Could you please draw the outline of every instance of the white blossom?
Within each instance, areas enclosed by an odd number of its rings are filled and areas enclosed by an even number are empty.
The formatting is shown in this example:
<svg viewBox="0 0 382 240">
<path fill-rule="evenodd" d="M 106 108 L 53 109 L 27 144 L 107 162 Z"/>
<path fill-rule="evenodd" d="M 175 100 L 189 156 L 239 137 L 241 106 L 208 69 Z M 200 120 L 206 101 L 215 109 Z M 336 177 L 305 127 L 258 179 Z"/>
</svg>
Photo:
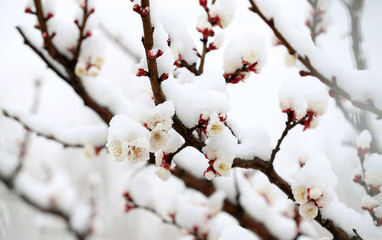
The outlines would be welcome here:
<svg viewBox="0 0 382 240">
<path fill-rule="evenodd" d="M 245 49 L 242 53 L 242 59 L 247 62 L 251 64 L 253 64 L 258 61 L 259 55 L 258 57 L 258 52 L 256 50 L 252 49 Z"/>
<path fill-rule="evenodd" d="M 361 205 L 363 209 L 372 209 L 378 206 L 379 205 L 378 201 L 374 198 L 368 195 L 364 195 L 361 200 Z"/>
<path fill-rule="evenodd" d="M 231 165 L 233 165 L 226 161 L 221 159 L 217 159 L 213 164 L 213 167 L 217 173 L 218 172 L 221 176 L 227 177 L 230 176 L 231 166 Z"/>
<path fill-rule="evenodd" d="M 155 172 L 157 176 L 163 180 L 163 181 L 167 181 L 170 177 L 171 176 L 171 172 L 167 169 L 162 167 L 158 167 Z"/>
<path fill-rule="evenodd" d="M 103 57 L 99 56 L 92 56 L 91 59 L 91 64 L 93 64 L 98 67 L 99 67 L 99 68 L 103 65 L 104 61 Z"/>
<path fill-rule="evenodd" d="M 205 171 L 204 176 L 207 180 L 211 180 L 215 178 L 216 176 L 216 175 L 213 171 L 208 169 L 208 170 Z"/>
<path fill-rule="evenodd" d="M 294 198 L 296 202 L 296 203 L 300 204 L 304 204 L 308 201 L 307 196 L 308 198 L 308 194 L 306 186 L 292 186 L 292 191 Z"/>
<path fill-rule="evenodd" d="M 75 68 L 75 72 L 76 76 L 80 77 L 85 75 L 86 73 L 86 63 L 82 61 L 78 61 Z"/>
<path fill-rule="evenodd" d="M 319 189 L 315 188 L 310 188 L 309 191 L 309 196 L 311 199 L 315 199 L 315 200 L 321 197 L 322 196 L 322 192 Z"/>
<path fill-rule="evenodd" d="M 212 114 L 209 120 L 206 131 L 209 137 L 218 135 L 223 131 L 224 127 L 224 123 L 220 121 L 219 117 L 218 117 L 217 113 L 213 113 L 215 114 Z"/>
<path fill-rule="evenodd" d="M 300 205 L 299 210 L 300 215 L 305 218 L 308 219 L 314 219 L 318 214 L 318 208 L 315 204 L 315 203 L 311 201 L 304 204 Z"/>
<path fill-rule="evenodd" d="M 107 142 L 106 146 L 108 150 L 113 156 L 114 160 L 118 162 L 122 161 L 127 157 L 128 151 L 126 143 L 122 140 L 117 138 L 115 138 L 110 141 Z"/>
<path fill-rule="evenodd" d="M 201 22 L 197 25 L 197 29 L 198 28 L 203 31 L 204 30 L 206 29 L 211 30 L 212 28 L 212 26 L 210 22 L 206 20 L 206 21 Z"/>
<path fill-rule="evenodd" d="M 365 175 L 365 181 L 367 185 L 371 185 L 372 186 L 377 187 L 381 185 L 382 185 L 382 173 L 380 174 L 373 172 L 366 172 Z"/>
<path fill-rule="evenodd" d="M 150 147 L 152 151 L 157 151 L 164 148 L 167 144 L 169 139 L 168 133 L 166 131 L 162 131 L 160 130 L 158 131 L 152 131 L 151 134 L 150 143 Z"/>
<path fill-rule="evenodd" d="M 130 142 L 129 143 L 127 157 L 128 160 L 132 163 L 136 163 L 145 161 L 149 159 L 149 152 L 148 150 L 149 148 L 147 140 L 144 138 L 139 138 L 135 140 Z"/>
<path fill-rule="evenodd" d="M 88 75 L 92 77 L 97 77 L 99 73 L 99 68 L 96 66 L 91 66 L 88 70 Z"/>
</svg>

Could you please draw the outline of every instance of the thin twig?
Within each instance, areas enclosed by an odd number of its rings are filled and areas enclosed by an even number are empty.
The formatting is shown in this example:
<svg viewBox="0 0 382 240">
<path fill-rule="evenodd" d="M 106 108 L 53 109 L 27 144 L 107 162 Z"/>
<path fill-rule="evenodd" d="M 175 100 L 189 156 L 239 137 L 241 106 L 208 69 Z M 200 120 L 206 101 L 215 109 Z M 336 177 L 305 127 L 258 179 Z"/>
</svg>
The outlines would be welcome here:
<svg viewBox="0 0 382 240">
<path fill-rule="evenodd" d="M 40 205 L 26 195 L 19 191 L 15 191 L 15 180 L 19 175 L 23 168 L 24 164 L 24 159 L 26 155 L 28 147 L 30 143 L 30 132 L 25 126 L 23 127 L 27 130 L 24 137 L 24 140 L 20 148 L 18 165 L 12 175 L 6 178 L 0 175 L 0 179 L 7 187 L 9 191 L 16 195 L 24 202 L 30 206 L 41 212 L 51 214 L 56 216 L 60 218 L 65 222 L 70 233 L 71 233 L 75 236 L 77 240 L 85 240 L 88 234 L 79 233 L 76 229 L 75 230 L 70 222 L 70 216 L 66 213 L 54 207 L 45 207 Z M 31 108 L 31 113 L 36 113 L 39 104 L 40 94 L 40 85 L 39 81 L 36 81 L 34 95 Z"/>
<path fill-rule="evenodd" d="M 83 40 L 87 38 L 87 37 L 88 36 L 84 35 L 84 32 L 87 20 L 91 13 L 88 8 L 88 0 L 85 0 L 85 5 L 83 8 L 83 17 L 81 22 L 81 26 L 77 26 L 79 27 L 79 35 L 78 37 L 76 49 L 75 49 L 73 61 L 77 62 L 78 58 L 80 54 L 82 44 Z"/>
<path fill-rule="evenodd" d="M 47 57 L 47 56 L 35 46 L 32 43 L 22 30 L 20 27 L 16 27 L 17 30 L 23 38 L 24 39 L 24 43 L 32 49 L 47 65 L 50 69 L 54 72 L 62 79 L 69 84 L 71 80 L 60 71 Z"/>
<path fill-rule="evenodd" d="M 21 124 L 23 128 L 29 132 L 32 132 L 39 136 L 43 137 L 49 140 L 52 140 L 60 144 L 65 148 L 69 147 L 76 148 L 84 148 L 84 145 L 80 144 L 74 144 L 68 143 L 53 136 L 55 135 L 42 133 L 34 129 L 17 116 L 14 116 L 3 109 L 0 109 L 3 115 L 9 118 L 14 120 L 20 124 Z M 105 146 L 100 146 L 98 147 L 102 148 Z"/>
<path fill-rule="evenodd" d="M 199 68 L 197 73 L 199 73 L 196 75 L 200 75 L 202 74 L 204 70 L 204 66 L 206 55 L 208 51 L 207 47 L 208 41 L 208 37 L 204 39 L 201 39 L 201 40 L 203 43 L 203 47 L 202 54 L 200 58 L 200 63 Z"/>
<path fill-rule="evenodd" d="M 277 153 L 280 149 L 281 144 L 284 139 L 287 135 L 289 131 L 295 127 L 297 125 L 302 123 L 306 117 L 305 117 L 299 121 L 293 121 L 293 112 L 292 112 L 288 114 L 287 113 L 288 118 L 287 122 L 285 124 L 286 126 L 280 138 L 277 143 L 276 147 L 273 150 L 271 154 L 270 161 L 271 164 L 273 164 L 275 158 Z"/>
<path fill-rule="evenodd" d="M 52 36 L 50 36 L 46 22 L 49 20 L 45 18 L 44 15 L 43 6 L 42 8 L 41 0 L 34 0 L 34 2 L 36 9 L 36 14 L 39 26 L 44 42 L 44 47 L 48 52 L 50 56 L 63 65 L 68 65 L 70 61 L 65 56 L 60 53 L 54 45 L 52 41 Z"/>
<path fill-rule="evenodd" d="M 154 209 L 144 206 L 139 205 L 129 194 L 129 199 L 126 199 L 126 200 L 129 204 L 133 204 L 132 209 L 128 211 L 130 211 L 136 209 L 141 209 L 149 212 L 153 214 L 159 218 L 162 222 L 162 223 L 167 224 L 174 226 L 180 230 L 180 231 L 187 228 L 180 225 L 176 220 L 176 215 L 173 216 L 169 215 L 170 218 L 171 216 L 172 221 L 170 221 L 164 217 Z M 205 240 L 205 238 L 200 238 L 197 233 L 192 231 L 193 230 L 188 229 L 189 234 L 191 234 L 194 238 L 196 240 Z"/>
<path fill-rule="evenodd" d="M 127 45 L 123 44 L 120 38 L 114 34 L 108 29 L 106 28 L 104 24 L 100 23 L 99 26 L 99 28 L 104 34 L 106 36 L 116 44 L 123 52 L 127 57 L 132 58 L 134 62 L 139 62 L 140 58 L 140 56 L 136 55 Z"/>
</svg>

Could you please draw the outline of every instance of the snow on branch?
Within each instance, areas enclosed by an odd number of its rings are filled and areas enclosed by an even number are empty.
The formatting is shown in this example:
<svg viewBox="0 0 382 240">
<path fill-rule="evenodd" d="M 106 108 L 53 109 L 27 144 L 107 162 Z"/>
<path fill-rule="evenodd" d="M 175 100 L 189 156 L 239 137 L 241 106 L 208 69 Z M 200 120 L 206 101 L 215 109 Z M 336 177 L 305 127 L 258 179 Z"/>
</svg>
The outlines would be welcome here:
<svg viewBox="0 0 382 240">
<path fill-rule="evenodd" d="M 251 5 L 250 10 L 259 15 L 260 17 L 272 30 L 281 43 L 288 49 L 289 53 L 296 56 L 303 65 L 307 68 L 308 72 L 302 71 L 303 75 L 311 75 L 316 77 L 322 82 L 331 88 L 337 94 L 348 100 L 355 106 L 361 109 L 374 113 L 378 118 L 382 118 L 382 99 L 379 93 L 382 87 L 380 79 L 376 74 L 369 70 L 360 71 L 354 70 L 345 70 L 338 67 L 331 61 L 329 57 L 315 47 L 310 37 L 303 38 L 303 34 L 298 32 L 298 30 L 292 30 L 288 25 L 288 20 L 272 16 L 277 14 L 266 12 L 266 10 L 270 11 L 270 9 L 262 10 L 258 1 L 249 0 Z M 266 4 L 272 5 L 272 2 Z"/>
<path fill-rule="evenodd" d="M 79 126 L 68 129 L 68 128 L 63 129 L 44 119 L 40 117 L 30 114 L 21 111 L 17 109 L 13 109 L 9 108 L 8 110 L 2 109 L 0 110 L 5 116 L 14 120 L 21 124 L 26 130 L 36 133 L 37 135 L 56 142 L 66 147 L 81 148 L 88 144 L 91 144 L 101 148 L 104 147 L 106 141 L 107 135 L 107 130 L 106 126 L 102 125 L 94 126 Z"/>
</svg>

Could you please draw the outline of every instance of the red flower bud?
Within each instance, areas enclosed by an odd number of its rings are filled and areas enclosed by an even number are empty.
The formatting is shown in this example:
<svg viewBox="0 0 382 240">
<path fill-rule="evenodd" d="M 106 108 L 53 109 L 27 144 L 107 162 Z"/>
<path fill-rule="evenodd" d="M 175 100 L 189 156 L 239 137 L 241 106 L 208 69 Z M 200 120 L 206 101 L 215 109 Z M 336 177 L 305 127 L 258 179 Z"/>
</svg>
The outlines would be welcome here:
<svg viewBox="0 0 382 240">
<path fill-rule="evenodd" d="M 128 212 L 136 206 L 130 204 L 126 204 L 125 207 L 125 212 L 127 213 Z"/>
<path fill-rule="evenodd" d="M 141 14 L 141 7 L 137 4 L 136 3 L 133 7 L 133 11 L 134 11 L 139 14 Z"/>
<path fill-rule="evenodd" d="M 364 159 L 366 154 L 368 153 L 369 149 L 370 148 L 363 148 L 359 147 L 358 149 L 357 147 L 357 151 L 359 158 Z"/>
<path fill-rule="evenodd" d="M 46 20 L 48 20 L 54 16 L 55 15 L 51 12 L 49 12 L 46 18 Z"/>
<path fill-rule="evenodd" d="M 25 8 L 25 13 L 29 13 L 32 14 L 33 13 L 31 9 L 32 8 Z"/>
<path fill-rule="evenodd" d="M 227 119 L 227 114 L 225 113 L 219 113 L 219 118 L 221 122 L 225 122 Z"/>
<path fill-rule="evenodd" d="M 123 195 L 123 197 L 126 199 L 124 200 L 131 201 L 132 201 L 131 195 L 127 192 L 126 191 Z"/>
<path fill-rule="evenodd" d="M 162 56 L 164 52 L 163 51 L 159 49 L 160 50 L 154 50 L 152 49 L 148 51 L 148 56 L 149 58 L 154 60 L 155 59 L 161 56 L 161 54 Z"/>
<path fill-rule="evenodd" d="M 357 183 L 362 185 L 362 179 L 361 175 L 357 174 L 356 174 L 353 179 L 353 182 Z"/>
<path fill-rule="evenodd" d="M 205 9 L 207 9 L 207 0 L 199 0 L 199 4 Z"/>
<path fill-rule="evenodd" d="M 161 80 L 167 80 L 169 76 L 167 73 L 163 73 L 160 77 Z"/>
<path fill-rule="evenodd" d="M 85 38 L 87 38 L 91 36 L 92 34 L 93 33 L 89 30 L 88 30 L 85 35 Z"/>
<path fill-rule="evenodd" d="M 148 72 L 141 68 L 139 68 L 136 72 L 136 76 L 140 77 L 143 76 L 148 76 Z"/>
<path fill-rule="evenodd" d="M 94 13 L 95 11 L 95 9 L 93 8 L 89 11 L 89 15 Z"/>
<path fill-rule="evenodd" d="M 302 71 L 299 71 L 299 73 L 301 77 L 306 77 L 304 76 L 310 75 L 309 72 L 304 71 L 300 70 Z"/>
<path fill-rule="evenodd" d="M 148 8 L 146 7 L 147 8 L 143 8 L 141 11 L 141 16 L 143 17 L 147 16 L 148 12 Z"/>
<path fill-rule="evenodd" d="M 334 90 L 332 89 L 330 89 L 329 92 L 329 96 L 333 98 L 337 97 L 336 96 L 336 94 Z"/>
</svg>

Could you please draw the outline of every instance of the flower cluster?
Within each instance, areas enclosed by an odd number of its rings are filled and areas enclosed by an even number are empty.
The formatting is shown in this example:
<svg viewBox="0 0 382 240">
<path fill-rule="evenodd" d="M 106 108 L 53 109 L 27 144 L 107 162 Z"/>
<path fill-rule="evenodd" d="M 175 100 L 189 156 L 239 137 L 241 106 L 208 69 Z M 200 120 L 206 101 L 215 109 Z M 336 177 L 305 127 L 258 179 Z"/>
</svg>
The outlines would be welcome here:
<svg viewBox="0 0 382 240">
<path fill-rule="evenodd" d="M 199 23 L 197 27 L 197 31 L 201 33 L 202 33 L 203 37 L 203 39 L 207 39 L 209 37 L 213 37 L 215 33 L 214 32 L 212 28 L 212 26 L 210 22 L 206 21 Z"/>
<path fill-rule="evenodd" d="M 143 8 L 138 4 L 134 4 L 133 7 L 133 11 L 139 14 L 143 17 L 147 16 L 148 12 L 149 12 L 149 8 L 147 7 Z M 131 2 L 134 2 L 134 0 L 131 0 Z"/>
<path fill-rule="evenodd" d="M 164 181 L 166 181 L 170 178 L 171 174 L 171 172 L 169 172 L 175 168 L 175 164 L 171 157 L 170 158 L 170 154 L 168 154 L 163 151 L 157 151 L 155 154 L 155 162 L 158 167 L 156 170 L 156 175 Z"/>
<path fill-rule="evenodd" d="M 203 112 L 205 113 L 200 114 L 199 120 L 199 124 L 201 127 L 202 132 L 204 133 L 207 138 L 210 137 L 218 135 L 223 131 L 224 127 L 224 122 L 226 121 L 227 117 L 226 113 L 214 113 L 210 114 L 207 112 Z"/>
<path fill-rule="evenodd" d="M 313 219 L 317 216 L 318 212 L 318 209 L 323 207 L 327 205 L 327 200 L 325 196 L 321 190 L 315 187 L 299 186 L 293 186 L 292 191 L 295 201 L 300 205 L 299 210 L 300 215 L 307 219 Z"/>
<path fill-rule="evenodd" d="M 205 155 L 205 156 L 209 161 L 209 166 L 203 175 L 207 180 L 211 180 L 217 177 L 222 176 L 228 177 L 230 174 L 232 165 L 232 161 L 222 158 L 218 158 L 216 154 L 217 153 L 212 151 Z"/>
<path fill-rule="evenodd" d="M 106 146 L 108 150 L 113 156 L 116 161 L 122 161 L 126 159 L 132 163 L 137 163 L 145 161 L 149 159 L 149 153 L 150 147 L 148 138 L 149 134 L 148 130 L 141 126 L 137 123 L 128 117 L 124 115 L 117 115 L 111 120 L 110 124 L 108 140 Z"/>
<path fill-rule="evenodd" d="M 75 74 L 79 77 L 86 76 L 97 77 L 102 66 L 104 61 L 102 56 L 93 56 L 86 59 L 82 58 L 81 57 L 78 61 L 75 68 Z"/>
<path fill-rule="evenodd" d="M 231 83 L 235 84 L 245 80 L 245 79 L 249 77 L 249 72 L 258 73 L 261 71 L 262 67 L 265 62 L 264 42 L 261 37 L 259 37 L 252 35 L 246 35 L 239 38 L 231 40 L 224 55 L 224 73 L 223 75 L 227 83 Z"/>
<path fill-rule="evenodd" d="M 212 26 L 219 26 L 220 28 L 224 28 L 228 26 L 231 21 L 233 17 L 234 7 L 233 5 L 228 5 L 220 2 L 212 4 L 209 8 L 207 5 L 207 1 L 205 0 L 200 0 L 199 2 L 202 7 L 206 10 L 208 16 L 208 21 L 211 25 Z"/>
<path fill-rule="evenodd" d="M 304 126 L 303 130 L 316 128 L 318 126 L 319 118 L 318 117 L 324 114 L 326 110 L 327 100 L 328 96 L 323 86 L 318 83 L 314 82 L 302 81 L 296 81 L 292 80 L 286 82 L 284 86 L 279 93 L 280 103 L 280 107 L 283 112 L 292 115 L 292 121 L 298 121 Z"/>
<path fill-rule="evenodd" d="M 149 58 L 154 60 L 163 55 L 164 52 L 160 49 L 150 49 L 148 52 L 148 56 Z"/>
</svg>

